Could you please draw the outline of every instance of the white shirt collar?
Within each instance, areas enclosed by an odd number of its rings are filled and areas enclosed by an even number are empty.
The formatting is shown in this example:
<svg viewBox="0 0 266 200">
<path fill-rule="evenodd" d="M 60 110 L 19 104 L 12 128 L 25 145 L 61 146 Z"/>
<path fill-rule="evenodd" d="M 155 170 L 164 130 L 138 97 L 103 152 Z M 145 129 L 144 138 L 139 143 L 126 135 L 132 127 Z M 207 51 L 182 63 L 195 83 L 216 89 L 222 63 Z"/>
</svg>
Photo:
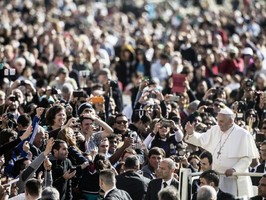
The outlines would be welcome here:
<svg viewBox="0 0 266 200">
<path fill-rule="evenodd" d="M 167 183 L 167 186 L 170 186 L 172 181 L 172 179 L 171 179 L 167 181 L 165 181 L 162 179 L 162 189 L 164 187 L 163 184 L 165 182 Z"/>
</svg>

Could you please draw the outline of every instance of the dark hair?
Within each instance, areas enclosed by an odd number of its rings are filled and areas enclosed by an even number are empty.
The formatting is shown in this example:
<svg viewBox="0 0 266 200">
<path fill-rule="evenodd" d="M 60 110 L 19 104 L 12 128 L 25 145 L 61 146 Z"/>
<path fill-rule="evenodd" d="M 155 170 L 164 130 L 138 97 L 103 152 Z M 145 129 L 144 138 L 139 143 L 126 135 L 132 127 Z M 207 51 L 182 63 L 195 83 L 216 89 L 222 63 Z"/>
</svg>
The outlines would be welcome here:
<svg viewBox="0 0 266 200">
<path fill-rule="evenodd" d="M 219 177 L 217 172 L 213 170 L 207 170 L 203 172 L 200 176 L 200 178 L 204 178 L 207 182 L 209 184 L 210 182 L 214 182 L 215 187 L 218 187 L 219 183 Z"/>
<path fill-rule="evenodd" d="M 120 174 L 124 171 L 122 171 L 124 167 L 125 163 L 124 161 L 120 161 L 116 166 L 115 168 L 118 174 Z"/>
<path fill-rule="evenodd" d="M 94 159 L 94 164 L 95 170 L 99 172 L 100 171 L 106 169 L 111 169 L 112 166 L 109 160 L 107 159 L 106 158 L 104 154 L 97 154 Z"/>
<path fill-rule="evenodd" d="M 54 105 L 50 108 L 47 111 L 45 115 L 46 121 L 50 126 L 54 125 L 54 121 L 56 114 L 63 110 L 65 110 L 65 108 L 61 105 L 56 105 L 58 104 Z"/>
<path fill-rule="evenodd" d="M 125 161 L 125 165 L 124 165 L 126 169 L 136 169 L 136 166 L 137 168 L 140 164 L 140 162 L 137 156 L 131 156 L 127 157 Z"/>
<path fill-rule="evenodd" d="M 119 113 L 115 115 L 115 121 L 116 121 L 118 117 L 126 117 L 127 119 L 126 115 L 123 114 L 123 113 Z"/>
<path fill-rule="evenodd" d="M 0 131 L 0 145 L 2 145 L 8 142 L 9 142 L 11 137 L 14 137 L 14 139 L 17 138 L 17 134 L 18 136 L 17 132 L 11 129 L 2 129 L 4 130 Z"/>
<path fill-rule="evenodd" d="M 27 114 L 22 114 L 24 115 L 20 115 L 17 120 L 17 124 L 19 124 L 23 127 L 28 127 L 31 123 L 31 117 Z"/>
<path fill-rule="evenodd" d="M 66 143 L 66 142 L 60 139 L 56 139 L 54 142 L 54 145 L 53 145 L 51 153 L 54 155 L 54 150 L 59 150 L 61 148 L 61 144 Z"/>
<path fill-rule="evenodd" d="M 119 136 L 116 134 L 111 134 L 108 138 L 109 142 L 110 140 L 119 139 Z"/>
<path fill-rule="evenodd" d="M 42 186 L 39 180 L 35 179 L 36 178 L 32 178 L 28 180 L 25 185 L 25 191 L 29 193 L 31 196 L 38 197 L 40 196 L 42 190 Z"/>
<path fill-rule="evenodd" d="M 160 156 L 165 157 L 165 153 L 164 149 L 157 147 L 153 147 L 153 148 L 149 150 L 148 157 L 149 158 L 153 155 L 162 155 Z"/>
<path fill-rule="evenodd" d="M 21 158 L 15 161 L 13 169 L 12 168 L 11 172 L 15 178 L 16 177 L 20 174 L 20 172 L 26 168 L 25 161 L 27 161 L 30 159 L 26 158 Z"/>
<path fill-rule="evenodd" d="M 212 154 L 210 152 L 206 151 L 205 151 L 201 153 L 199 157 L 201 158 L 199 159 L 202 159 L 207 158 L 209 162 L 210 166 L 213 162 Z"/>
<path fill-rule="evenodd" d="M 126 153 L 130 153 L 134 155 L 137 155 L 136 151 L 134 151 L 136 150 L 130 147 L 129 147 L 125 149 L 121 156 L 122 159 Z"/>
<path fill-rule="evenodd" d="M 115 174 L 113 170 L 111 169 L 106 169 L 101 171 L 100 170 L 99 176 L 102 181 L 107 185 L 110 186 L 114 186 L 115 184 Z"/>
<path fill-rule="evenodd" d="M 169 55 L 165 53 L 161 53 L 160 55 L 160 59 L 170 60 L 169 59 Z"/>
</svg>

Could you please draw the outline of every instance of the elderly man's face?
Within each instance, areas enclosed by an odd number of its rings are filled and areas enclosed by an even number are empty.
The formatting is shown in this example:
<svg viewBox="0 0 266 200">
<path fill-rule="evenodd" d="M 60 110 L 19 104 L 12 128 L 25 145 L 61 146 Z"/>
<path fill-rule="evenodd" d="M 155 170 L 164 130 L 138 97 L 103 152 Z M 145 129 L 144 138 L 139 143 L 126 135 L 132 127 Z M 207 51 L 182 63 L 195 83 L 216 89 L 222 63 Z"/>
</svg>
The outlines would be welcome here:
<svg viewBox="0 0 266 200">
<path fill-rule="evenodd" d="M 45 138 L 45 132 L 41 131 L 39 131 L 36 135 L 34 141 L 34 145 L 39 148 L 40 147 L 43 145 Z"/>
<path fill-rule="evenodd" d="M 225 132 L 226 131 L 231 127 L 233 123 L 233 119 L 230 118 L 229 115 L 221 114 L 219 113 L 217 117 L 219 128 L 220 126 L 221 131 Z"/>
</svg>

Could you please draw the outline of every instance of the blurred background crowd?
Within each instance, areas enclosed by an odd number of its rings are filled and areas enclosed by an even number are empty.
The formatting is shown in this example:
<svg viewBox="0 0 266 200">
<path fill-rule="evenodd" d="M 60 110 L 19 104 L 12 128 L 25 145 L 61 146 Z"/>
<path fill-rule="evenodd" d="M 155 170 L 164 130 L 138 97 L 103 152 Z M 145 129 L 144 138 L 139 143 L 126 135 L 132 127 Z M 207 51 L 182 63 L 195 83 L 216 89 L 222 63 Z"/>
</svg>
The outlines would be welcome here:
<svg viewBox="0 0 266 200">
<path fill-rule="evenodd" d="M 111 0 L 101 1 L 73 0 L 1 0 L 0 5 L 0 109 L 1 120 L 0 146 L 2 182 L 6 184 L 10 178 L 24 177 L 19 180 L 24 182 L 34 175 L 24 170 L 30 165 L 33 170 L 51 172 L 54 182 L 62 176 L 66 176 L 63 181 L 50 184 L 58 189 L 62 199 L 72 199 L 71 195 L 67 197 L 62 195 L 71 188 L 75 199 L 84 198 L 89 199 L 99 191 L 98 177 L 100 169 L 115 168 L 118 174 L 124 172 L 126 158 L 130 155 L 136 155 L 140 164 L 141 174 L 150 179 L 163 176 L 157 169 L 162 158 L 172 158 L 176 165 L 176 175 L 181 167 L 188 167 L 196 172 L 202 169 L 200 156 L 205 153 L 203 149 L 187 144 L 183 141 L 185 123 L 192 122 L 198 132 L 204 132 L 217 123 L 217 113 L 225 106 L 231 107 L 236 115 L 235 122 L 249 131 L 253 136 L 259 149 L 266 136 L 266 2 L 257 0 L 225 0 L 151 1 Z M 67 156 L 71 164 L 65 164 L 61 171 L 55 167 L 60 164 L 52 160 L 64 160 Z M 51 150 L 52 156 L 45 166 L 39 168 L 44 159 L 40 155 L 48 155 Z M 18 190 L 11 190 L 10 196 L 24 192 L 24 186 L 17 184 Z M 265 158 L 252 162 L 251 170 L 256 168 Z M 61 150 L 62 140 L 66 143 L 66 149 L 62 154 Z M 38 167 L 29 163 L 38 159 Z M 48 137 L 57 140 L 49 142 Z M 72 170 L 72 165 L 80 167 Z M 95 180 L 94 184 L 88 180 Z M 68 185 L 71 179 L 72 185 Z"/>
</svg>

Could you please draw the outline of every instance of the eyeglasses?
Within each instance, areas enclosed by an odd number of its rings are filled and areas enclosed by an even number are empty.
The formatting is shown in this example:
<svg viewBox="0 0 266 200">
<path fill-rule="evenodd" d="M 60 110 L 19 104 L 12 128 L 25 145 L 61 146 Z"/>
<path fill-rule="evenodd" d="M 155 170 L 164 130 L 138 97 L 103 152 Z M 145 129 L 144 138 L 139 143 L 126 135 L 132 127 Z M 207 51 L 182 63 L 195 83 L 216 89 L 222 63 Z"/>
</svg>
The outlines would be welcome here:
<svg viewBox="0 0 266 200">
<path fill-rule="evenodd" d="M 168 126 L 164 125 L 159 127 L 160 129 L 164 128 L 168 128 Z"/>
<path fill-rule="evenodd" d="M 121 123 L 126 124 L 129 122 L 125 120 L 121 120 L 123 121 L 116 121 L 117 124 L 123 124 Z"/>
</svg>

